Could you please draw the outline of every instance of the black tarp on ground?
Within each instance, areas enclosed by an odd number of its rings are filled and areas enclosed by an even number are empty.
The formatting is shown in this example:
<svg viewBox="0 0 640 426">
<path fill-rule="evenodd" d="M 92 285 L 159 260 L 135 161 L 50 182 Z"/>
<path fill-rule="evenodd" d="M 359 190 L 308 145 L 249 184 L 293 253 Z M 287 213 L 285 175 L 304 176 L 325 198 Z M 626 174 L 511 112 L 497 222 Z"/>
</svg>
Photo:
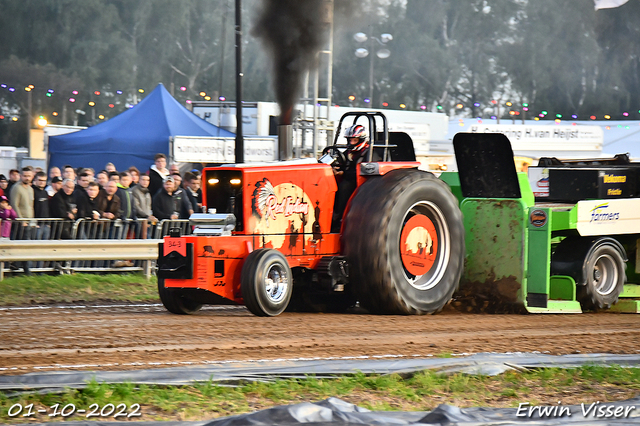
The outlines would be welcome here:
<svg viewBox="0 0 640 426">
<path fill-rule="evenodd" d="M 61 391 L 64 387 L 81 388 L 90 380 L 107 383 L 131 382 L 135 383 L 179 385 L 211 380 L 224 384 L 261 380 L 265 381 L 310 375 L 331 377 L 358 372 L 382 374 L 408 374 L 428 369 L 446 373 L 458 372 L 493 375 L 509 370 L 523 370 L 552 367 L 572 368 L 586 365 L 640 367 L 640 355 L 582 354 L 557 356 L 531 353 L 493 354 L 486 353 L 454 358 L 421 358 L 310 360 L 282 361 L 231 362 L 208 365 L 129 371 L 113 371 L 77 372 L 61 371 L 10 376 L 0 376 L 0 391 Z M 597 401 L 583 401 L 584 406 L 566 406 L 572 415 L 540 417 L 536 412 L 531 416 L 518 416 L 518 408 L 461 408 L 443 404 L 430 412 L 376 412 L 333 398 L 318 402 L 306 402 L 208 421 L 194 422 L 135 422 L 141 426 L 208 426 L 329 425 L 333 426 L 352 425 L 439 425 L 462 426 L 493 425 L 542 425 L 546 426 L 573 425 L 640 425 L 640 396 L 629 400 L 606 404 L 629 411 L 626 417 L 603 417 L 584 416 L 582 411 Z M 76 421 L 64 422 L 65 426 L 113 426 L 117 422 Z"/>
<path fill-rule="evenodd" d="M 369 425 L 373 426 L 424 425 L 471 426 L 490 425 L 553 426 L 570 425 L 574 426 L 601 425 L 640 425 L 640 397 L 609 404 L 615 407 L 636 407 L 627 417 L 613 418 L 595 418 L 591 416 L 584 416 L 580 406 L 566 406 L 571 415 L 556 416 L 541 418 L 537 416 L 518 416 L 518 408 L 460 408 L 444 404 L 429 412 L 388 412 L 372 411 L 359 407 L 336 398 L 331 398 L 315 403 L 305 402 L 293 405 L 281 406 L 241 415 L 226 417 L 206 422 L 143 422 L 134 424 L 144 426 L 267 426 L 275 425 L 284 426 L 312 425 L 321 426 Z M 115 425 L 115 422 L 90 422 L 65 422 L 64 426 L 90 426 Z"/>
<path fill-rule="evenodd" d="M 345 402 L 336 398 L 330 398 L 317 403 L 303 403 L 286 406 L 282 406 L 247 414 L 222 418 L 209 422 L 206 426 L 241 426 L 296 425 L 305 424 L 338 426 L 339 425 L 440 425 L 463 426 L 496 425 L 542 425 L 546 426 L 607 424 L 624 425 L 640 424 L 640 398 L 617 402 L 609 405 L 623 407 L 622 412 L 628 407 L 636 407 L 627 417 L 615 418 L 598 418 L 591 415 L 584 416 L 580 406 L 566 406 L 565 414 L 561 417 L 519 416 L 517 408 L 461 408 L 443 404 L 430 412 L 374 412 Z"/>
<path fill-rule="evenodd" d="M 45 389 L 55 391 L 64 388 L 83 388 L 89 380 L 94 380 L 101 383 L 118 383 L 127 382 L 152 385 L 186 385 L 197 382 L 211 380 L 218 383 L 227 384 L 255 381 L 268 381 L 313 375 L 319 377 L 329 377 L 360 372 L 367 374 L 407 374 L 428 369 L 448 374 L 460 372 L 471 374 L 496 375 L 508 370 L 523 370 L 550 367 L 572 368 L 587 365 L 609 366 L 616 365 L 634 367 L 640 367 L 640 354 L 580 354 L 559 356 L 533 353 L 514 353 L 510 354 L 480 353 L 468 356 L 451 358 L 420 358 L 400 357 L 377 359 L 363 358 L 279 360 L 269 360 L 238 362 L 222 362 L 209 364 L 127 371 L 56 371 L 10 376 L 0 376 L 0 390 L 10 390 L 19 391 Z"/>
</svg>

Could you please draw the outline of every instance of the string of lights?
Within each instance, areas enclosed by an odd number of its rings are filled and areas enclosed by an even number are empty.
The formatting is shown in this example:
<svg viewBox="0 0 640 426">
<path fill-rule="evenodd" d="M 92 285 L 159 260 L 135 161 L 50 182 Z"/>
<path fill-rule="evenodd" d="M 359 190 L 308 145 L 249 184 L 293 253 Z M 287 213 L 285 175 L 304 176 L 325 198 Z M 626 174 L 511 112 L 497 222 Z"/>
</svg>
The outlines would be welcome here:
<svg viewBox="0 0 640 426">
<path fill-rule="evenodd" d="M 92 108 L 100 106 L 112 109 L 123 102 L 117 98 L 130 99 L 133 93 L 121 90 L 112 91 L 100 90 L 74 90 L 66 94 L 51 88 L 37 90 L 34 85 L 23 86 L 0 83 L 0 88 L 11 93 L 28 92 L 37 93 L 48 98 L 60 97 L 65 98 L 69 103 L 79 105 L 85 103 L 81 98 L 88 99 L 86 105 Z M 531 112 L 528 103 L 516 104 L 508 100 L 502 104 L 496 100 L 491 100 L 485 104 L 477 102 L 472 105 L 476 108 L 487 107 L 497 109 L 506 106 L 505 113 L 514 118 L 522 118 L 521 115 L 530 114 L 533 120 L 552 120 L 556 122 L 571 120 L 611 120 L 613 116 L 632 120 L 636 112 L 625 111 L 615 114 L 605 114 L 601 115 L 591 114 L 583 117 L 576 114 L 565 117 L 561 114 L 550 114 L 548 110 L 542 110 L 536 114 Z M 199 100 L 211 101 L 212 97 L 205 91 L 198 91 Z M 5 116 L 0 110 L 0 121 L 9 118 L 13 121 L 18 121 L 17 115 Z M 353 106 L 358 99 L 355 95 L 349 95 L 348 100 L 349 106 Z M 462 103 L 457 103 L 454 109 L 461 110 L 467 107 Z M 383 108 L 395 108 L 384 100 L 381 104 Z M 143 88 L 138 88 L 136 95 L 142 95 L 148 91 Z M 444 105 L 436 105 L 436 112 L 444 112 Z M 407 109 L 407 104 L 401 103 L 394 107 L 401 109 Z M 416 110 L 427 111 L 428 107 L 421 104 Z M 186 93 L 187 86 L 182 86 L 177 89 Z M 363 97 L 362 102 L 367 104 L 372 100 Z M 217 100 L 226 101 L 226 96 L 218 96 Z M 491 115 L 488 119 L 497 120 L 498 115 Z M 195 100 L 185 99 L 186 104 L 191 104 Z M 55 117 L 60 114 L 56 111 L 52 111 L 51 115 Z M 125 108 L 131 108 L 135 105 L 126 103 Z M 102 120 L 106 118 L 102 113 L 97 117 Z M 336 107 L 342 106 L 336 103 Z M 636 113 L 640 114 L 640 108 Z"/>
<path fill-rule="evenodd" d="M 67 102 L 76 106 L 85 105 L 92 108 L 105 107 L 112 109 L 121 104 L 127 99 L 131 99 L 133 92 L 128 92 L 121 90 L 112 91 L 98 90 L 84 90 L 86 91 L 75 90 L 65 93 L 50 88 L 48 89 L 37 90 L 34 85 L 23 86 L 0 83 L 0 88 L 12 93 L 19 93 L 23 90 L 29 94 L 38 92 L 48 98 L 56 98 L 66 99 Z M 12 121 L 19 121 L 18 115 L 5 116 L 0 110 L 0 121 L 8 118 Z M 203 90 L 198 93 L 202 100 L 211 100 L 212 98 Z M 139 88 L 136 94 L 144 95 L 147 91 L 145 88 Z M 125 108 L 133 108 L 134 104 L 130 103 L 124 103 Z M 96 117 L 101 120 L 107 119 L 105 114 L 101 114 Z M 58 117 L 59 111 L 51 111 L 51 116 Z M 183 86 L 178 88 L 182 92 L 187 92 L 187 87 Z M 227 99 L 223 96 L 219 96 L 218 100 L 223 101 Z M 189 104 L 194 101 L 187 99 L 185 103 Z"/>
<path fill-rule="evenodd" d="M 576 113 L 566 117 L 559 113 L 550 115 L 549 110 L 542 110 L 531 118 L 536 121 L 547 119 L 551 119 L 557 122 L 564 120 L 589 120 L 593 121 L 600 120 L 612 120 L 612 114 L 597 115 L 593 114 L 583 117 L 579 117 Z M 502 104 L 509 109 L 507 114 L 513 118 L 517 117 L 530 112 L 529 103 L 523 103 L 517 105 L 510 101 L 507 101 Z M 491 100 L 486 106 L 496 109 L 500 106 L 498 100 Z M 628 111 L 623 112 L 616 115 L 621 116 L 625 119 L 633 119 Z M 355 95 L 350 95 L 348 98 L 351 107 L 357 99 Z M 461 110 L 465 108 L 464 103 L 457 103 L 454 109 Z M 437 105 L 436 109 L 439 113 L 444 111 L 444 105 Z M 476 102 L 472 105 L 476 108 L 480 108 L 484 105 L 480 102 Z M 419 105 L 420 110 L 426 111 L 428 107 L 425 105 Z M 407 105 L 402 103 L 397 106 L 401 109 L 406 109 Z M 494 120 L 499 118 L 495 115 L 491 115 L 487 118 Z M 382 102 L 382 107 L 389 107 L 389 102 Z M 371 101 L 365 97 L 362 101 L 367 104 Z M 640 108 L 636 113 L 640 115 Z M 481 117 L 476 118 L 481 119 Z"/>
</svg>

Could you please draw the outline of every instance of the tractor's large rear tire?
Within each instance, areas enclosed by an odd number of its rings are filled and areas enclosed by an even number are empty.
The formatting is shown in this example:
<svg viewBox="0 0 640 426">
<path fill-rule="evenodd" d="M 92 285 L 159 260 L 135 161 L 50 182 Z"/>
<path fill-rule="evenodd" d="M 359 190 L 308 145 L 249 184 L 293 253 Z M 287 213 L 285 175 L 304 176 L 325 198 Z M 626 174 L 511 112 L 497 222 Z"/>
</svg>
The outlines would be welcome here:
<svg viewBox="0 0 640 426">
<path fill-rule="evenodd" d="M 293 286 L 292 272 L 284 255 L 276 249 L 257 249 L 248 255 L 243 265 L 241 273 L 241 290 L 245 305 L 252 313 L 258 316 L 276 316 L 283 312 L 287 307 L 291 298 Z"/>
<path fill-rule="evenodd" d="M 167 288 L 165 287 L 163 278 L 158 278 L 158 292 L 162 303 L 169 312 L 176 314 L 187 315 L 197 313 L 203 305 L 188 297 L 183 291 L 177 289 Z"/>
<path fill-rule="evenodd" d="M 465 236 L 462 217 L 457 201 L 446 184 L 429 173 L 413 169 L 393 171 L 379 178 L 372 178 L 360 187 L 352 200 L 344 221 L 342 244 L 349 263 L 350 274 L 349 281 L 362 307 L 374 313 L 389 314 L 427 314 L 439 312 L 451 299 L 458 286 L 463 269 L 465 250 Z"/>
</svg>

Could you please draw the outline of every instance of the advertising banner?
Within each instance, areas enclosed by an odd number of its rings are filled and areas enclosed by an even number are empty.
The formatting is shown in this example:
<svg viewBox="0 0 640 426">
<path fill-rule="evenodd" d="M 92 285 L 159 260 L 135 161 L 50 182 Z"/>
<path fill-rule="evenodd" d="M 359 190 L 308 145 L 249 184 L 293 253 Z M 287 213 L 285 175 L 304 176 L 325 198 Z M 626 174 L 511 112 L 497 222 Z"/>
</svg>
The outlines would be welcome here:
<svg viewBox="0 0 640 426">
<path fill-rule="evenodd" d="M 196 137 L 188 137 L 176 136 L 173 141 L 173 161 L 178 162 L 213 163 L 235 163 L 235 138 L 218 138 Z M 277 139 L 266 137 L 253 137 L 251 138 L 244 138 L 245 162 L 264 162 L 277 160 Z"/>
<path fill-rule="evenodd" d="M 636 199 L 617 199 L 613 200 L 591 200 L 579 201 L 577 204 L 577 229 L 581 236 L 613 235 L 620 234 L 632 234 L 640 232 L 640 210 Z"/>
<path fill-rule="evenodd" d="M 507 136 L 511 142 L 513 151 L 522 151 L 531 150 L 549 152 L 550 155 L 555 151 L 592 151 L 596 153 L 601 152 L 604 139 L 603 129 L 598 126 L 576 125 L 514 125 L 492 124 L 475 124 L 470 126 L 467 131 L 473 133 L 501 133 Z"/>
</svg>

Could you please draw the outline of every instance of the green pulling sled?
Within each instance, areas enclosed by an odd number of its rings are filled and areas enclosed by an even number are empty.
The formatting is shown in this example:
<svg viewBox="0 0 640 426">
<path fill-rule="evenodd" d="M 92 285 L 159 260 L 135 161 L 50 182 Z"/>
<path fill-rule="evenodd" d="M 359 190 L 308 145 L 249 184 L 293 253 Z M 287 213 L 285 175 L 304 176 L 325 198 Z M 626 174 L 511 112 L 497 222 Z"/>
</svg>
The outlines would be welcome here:
<svg viewBox="0 0 640 426">
<path fill-rule="evenodd" d="M 459 301 L 467 299 L 480 310 L 524 309 L 532 313 L 577 313 L 596 310 L 635 313 L 640 312 L 640 284 L 640 267 L 638 246 L 640 242 L 640 163 L 631 163 L 625 154 L 612 158 L 577 161 L 561 161 L 554 158 L 542 158 L 538 167 L 530 167 L 529 174 L 516 172 L 510 141 L 502 134 L 458 133 L 453 140 L 459 173 L 445 172 L 440 177 L 458 198 L 464 219 L 466 254 L 463 276 L 456 297 Z"/>
</svg>

